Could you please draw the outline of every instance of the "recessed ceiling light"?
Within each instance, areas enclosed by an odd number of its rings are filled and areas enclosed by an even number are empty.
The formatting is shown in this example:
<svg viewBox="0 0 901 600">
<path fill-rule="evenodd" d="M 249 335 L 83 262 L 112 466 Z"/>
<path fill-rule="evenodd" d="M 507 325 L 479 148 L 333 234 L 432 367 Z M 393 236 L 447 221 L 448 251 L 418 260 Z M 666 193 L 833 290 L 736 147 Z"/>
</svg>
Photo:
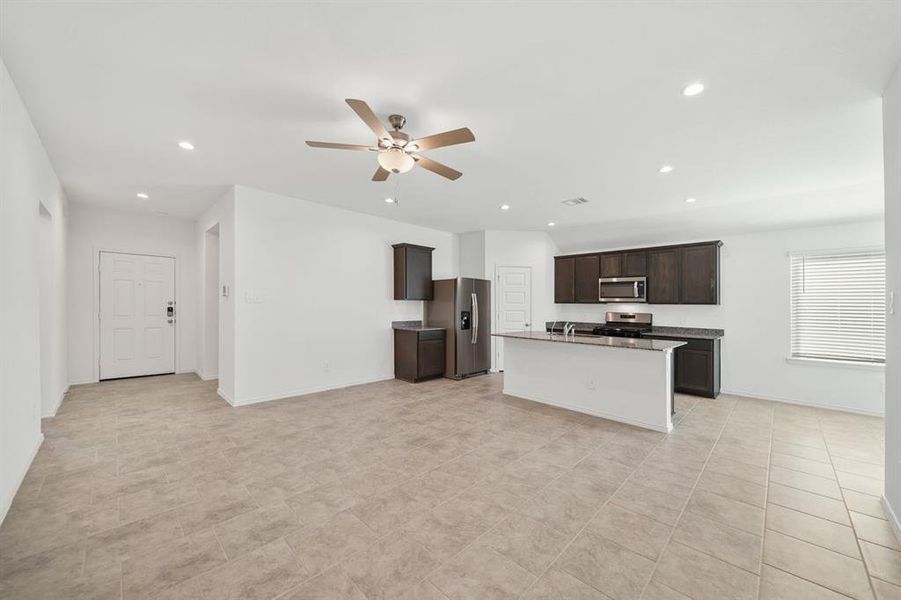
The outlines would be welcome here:
<svg viewBox="0 0 901 600">
<path fill-rule="evenodd" d="M 659 172 L 662 173 L 669 173 L 673 171 L 673 167 L 670 165 L 664 165 L 659 168 Z"/>
<path fill-rule="evenodd" d="M 704 91 L 705 87 L 702 83 L 698 82 L 687 85 L 682 91 L 683 95 L 691 97 L 698 95 Z"/>
<path fill-rule="evenodd" d="M 136 194 L 137 197 L 141 199 L 148 199 L 149 197 L 149 195 L 145 193 L 141 192 L 140 192 Z"/>
<path fill-rule="evenodd" d="M 396 200 L 394 198 L 388 197 L 384 199 L 385 204 L 386 203 L 392 204 L 396 203 Z"/>
<path fill-rule="evenodd" d="M 554 227 L 555 225 L 555 223 L 553 222 L 548 222 L 547 225 L 549 227 Z"/>
<path fill-rule="evenodd" d="M 504 204 L 500 206 L 500 208 L 502 211 L 506 211 L 510 209 L 510 206 L 506 204 Z"/>
<path fill-rule="evenodd" d="M 157 210 L 153 213 L 159 216 L 168 216 L 169 214 L 169 213 L 164 211 L 158 210 Z"/>
<path fill-rule="evenodd" d="M 183 140 L 185 141 L 180 141 L 178 144 L 179 147 L 186 150 L 194 150 L 194 145 L 189 141 Z"/>
<path fill-rule="evenodd" d="M 691 198 L 686 198 L 685 201 L 687 203 L 692 203 L 696 202 L 696 198 L 690 197 Z"/>
</svg>

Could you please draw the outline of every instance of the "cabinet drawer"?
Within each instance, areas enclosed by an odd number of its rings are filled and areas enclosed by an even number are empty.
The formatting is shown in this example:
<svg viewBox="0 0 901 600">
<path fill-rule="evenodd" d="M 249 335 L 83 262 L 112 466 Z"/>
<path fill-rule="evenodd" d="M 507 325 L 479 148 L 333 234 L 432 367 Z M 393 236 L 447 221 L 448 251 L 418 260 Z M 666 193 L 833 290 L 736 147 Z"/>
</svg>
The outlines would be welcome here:
<svg viewBox="0 0 901 600">
<path fill-rule="evenodd" d="M 424 341 L 437 340 L 443 340 L 446 333 L 442 330 L 435 330 L 433 331 L 422 331 L 418 332 L 420 342 Z"/>
</svg>

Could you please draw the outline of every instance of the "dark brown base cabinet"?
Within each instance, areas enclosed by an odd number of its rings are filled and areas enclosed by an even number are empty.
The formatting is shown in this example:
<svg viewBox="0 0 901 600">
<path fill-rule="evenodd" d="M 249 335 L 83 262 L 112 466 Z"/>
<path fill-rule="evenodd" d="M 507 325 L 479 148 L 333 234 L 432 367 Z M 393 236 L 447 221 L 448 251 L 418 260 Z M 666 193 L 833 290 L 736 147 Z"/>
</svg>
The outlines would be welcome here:
<svg viewBox="0 0 901 600">
<path fill-rule="evenodd" d="M 720 352 L 720 340 L 687 339 L 678 341 L 685 341 L 687 345 L 676 348 L 674 352 L 675 391 L 681 393 L 716 398 L 720 392 L 721 367 Z M 645 337 L 656 339 L 676 339 L 668 337 L 659 337 L 650 335 Z"/>
<path fill-rule="evenodd" d="M 445 369 L 445 330 L 406 330 L 396 329 L 394 333 L 395 377 L 413 383 L 424 380 L 443 376 Z"/>
<path fill-rule="evenodd" d="M 608 252 L 603 252 L 555 257 L 555 303 L 600 303 L 598 296 L 598 277 L 647 277 L 647 304 L 719 304 L 720 241 L 706 242 Z"/>
</svg>

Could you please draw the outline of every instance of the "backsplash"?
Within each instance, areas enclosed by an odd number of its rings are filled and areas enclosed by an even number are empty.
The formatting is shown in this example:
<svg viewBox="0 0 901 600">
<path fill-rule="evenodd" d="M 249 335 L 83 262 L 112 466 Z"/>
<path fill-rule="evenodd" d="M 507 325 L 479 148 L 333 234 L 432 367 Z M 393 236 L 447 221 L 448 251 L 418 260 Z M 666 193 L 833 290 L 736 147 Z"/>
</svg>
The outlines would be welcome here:
<svg viewBox="0 0 901 600">
<path fill-rule="evenodd" d="M 627 304 L 610 303 L 604 304 L 581 305 L 577 304 L 556 304 L 558 318 L 562 320 L 594 322 L 605 322 L 605 312 L 649 312 L 653 314 L 653 324 L 660 326 L 714 328 L 724 328 L 723 311 L 723 305 L 708 306 L 688 305 L 671 305 Z"/>
</svg>

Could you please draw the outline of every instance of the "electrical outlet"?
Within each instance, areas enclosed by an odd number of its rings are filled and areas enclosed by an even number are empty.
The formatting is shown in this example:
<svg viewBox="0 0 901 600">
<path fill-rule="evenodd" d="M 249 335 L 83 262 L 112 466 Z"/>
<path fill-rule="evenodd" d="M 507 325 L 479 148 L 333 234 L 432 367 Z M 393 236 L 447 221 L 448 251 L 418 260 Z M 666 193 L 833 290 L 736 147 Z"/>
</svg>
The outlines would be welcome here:
<svg viewBox="0 0 901 600">
<path fill-rule="evenodd" d="M 327 373 L 330 372 L 330 365 L 328 361 L 324 361 L 323 366 L 323 372 Z"/>
<path fill-rule="evenodd" d="M 587 389 L 593 391 L 597 389 L 597 384 L 595 379 L 591 378 L 589 378 L 586 382 Z"/>
</svg>

